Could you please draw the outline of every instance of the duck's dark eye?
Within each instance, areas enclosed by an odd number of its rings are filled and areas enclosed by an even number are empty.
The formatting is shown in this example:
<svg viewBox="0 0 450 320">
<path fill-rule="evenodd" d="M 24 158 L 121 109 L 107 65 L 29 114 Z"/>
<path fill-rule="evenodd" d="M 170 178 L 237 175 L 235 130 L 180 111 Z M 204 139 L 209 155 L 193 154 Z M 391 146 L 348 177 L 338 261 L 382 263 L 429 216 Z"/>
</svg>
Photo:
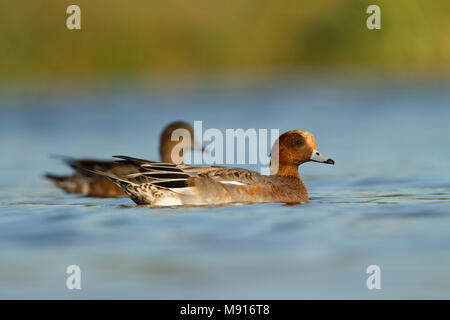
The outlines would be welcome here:
<svg viewBox="0 0 450 320">
<path fill-rule="evenodd" d="M 302 140 L 297 140 L 296 139 L 295 144 L 299 146 L 300 145 L 302 145 Z"/>
</svg>

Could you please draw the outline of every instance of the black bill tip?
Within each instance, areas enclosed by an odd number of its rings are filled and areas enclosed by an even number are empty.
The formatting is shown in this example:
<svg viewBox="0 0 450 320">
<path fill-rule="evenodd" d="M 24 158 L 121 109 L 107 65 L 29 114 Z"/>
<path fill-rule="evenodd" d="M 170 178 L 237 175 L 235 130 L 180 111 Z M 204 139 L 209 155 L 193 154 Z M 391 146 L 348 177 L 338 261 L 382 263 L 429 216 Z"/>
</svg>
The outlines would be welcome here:
<svg viewBox="0 0 450 320">
<path fill-rule="evenodd" d="M 325 163 L 333 165 L 335 164 L 335 161 L 330 158 L 330 160 L 329 158 L 326 162 L 325 160 Z"/>
</svg>

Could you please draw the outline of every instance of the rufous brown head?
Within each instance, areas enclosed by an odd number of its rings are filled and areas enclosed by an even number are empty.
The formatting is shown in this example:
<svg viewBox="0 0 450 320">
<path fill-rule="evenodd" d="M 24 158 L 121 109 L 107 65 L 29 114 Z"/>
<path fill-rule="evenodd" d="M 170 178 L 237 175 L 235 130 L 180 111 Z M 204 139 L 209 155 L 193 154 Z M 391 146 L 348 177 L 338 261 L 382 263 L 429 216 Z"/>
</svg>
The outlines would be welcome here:
<svg viewBox="0 0 450 320">
<path fill-rule="evenodd" d="M 317 145 L 314 136 L 308 131 L 298 129 L 286 132 L 281 135 L 275 143 L 272 149 L 271 160 L 271 170 L 273 175 L 277 170 L 276 166 L 277 162 L 280 169 L 288 167 L 296 168 L 303 163 L 311 161 L 329 164 L 334 164 L 334 160 L 325 156 L 318 151 Z M 283 174 L 283 170 L 281 170 L 281 174 Z"/>
</svg>

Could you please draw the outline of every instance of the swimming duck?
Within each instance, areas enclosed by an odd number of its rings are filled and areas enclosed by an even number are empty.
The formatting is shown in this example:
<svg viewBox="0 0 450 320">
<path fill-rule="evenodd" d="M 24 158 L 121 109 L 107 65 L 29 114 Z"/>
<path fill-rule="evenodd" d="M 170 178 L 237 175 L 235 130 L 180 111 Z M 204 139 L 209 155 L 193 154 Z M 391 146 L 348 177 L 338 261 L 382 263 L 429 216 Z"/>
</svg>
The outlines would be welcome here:
<svg viewBox="0 0 450 320">
<path fill-rule="evenodd" d="M 156 162 L 124 156 L 115 156 L 118 160 L 118 168 L 131 165 L 138 168 L 137 172 L 128 175 L 94 170 L 95 173 L 107 177 L 125 191 L 128 196 L 137 204 L 160 206 L 194 206 L 240 204 L 276 202 L 295 204 L 308 202 L 308 192 L 298 172 L 299 165 L 311 161 L 329 164 L 334 164 L 334 161 L 319 152 L 313 134 L 303 130 L 291 130 L 281 135 L 273 146 L 271 156 L 271 175 L 267 176 L 256 172 L 240 168 L 234 168 L 219 166 L 190 166 Z"/>
<path fill-rule="evenodd" d="M 108 161 L 92 159 L 76 159 L 68 157 L 61 157 L 65 163 L 69 165 L 75 171 L 73 175 L 61 176 L 46 173 L 45 177 L 54 183 L 54 184 L 68 193 L 82 194 L 86 196 L 99 197 L 114 197 L 127 195 L 117 184 L 115 184 L 109 179 L 102 175 L 97 175 L 92 171 L 100 171 L 105 173 L 109 173 L 121 176 L 137 172 L 139 167 L 131 163 L 126 164 L 113 161 Z M 169 124 L 164 128 L 160 137 L 160 154 L 162 162 L 183 164 L 183 154 L 185 149 L 200 150 L 204 150 L 194 141 L 194 135 L 192 126 L 186 122 L 179 121 Z M 192 140 L 185 142 L 182 138 L 176 140 L 172 140 L 172 134 L 179 129 L 187 130 Z"/>
</svg>

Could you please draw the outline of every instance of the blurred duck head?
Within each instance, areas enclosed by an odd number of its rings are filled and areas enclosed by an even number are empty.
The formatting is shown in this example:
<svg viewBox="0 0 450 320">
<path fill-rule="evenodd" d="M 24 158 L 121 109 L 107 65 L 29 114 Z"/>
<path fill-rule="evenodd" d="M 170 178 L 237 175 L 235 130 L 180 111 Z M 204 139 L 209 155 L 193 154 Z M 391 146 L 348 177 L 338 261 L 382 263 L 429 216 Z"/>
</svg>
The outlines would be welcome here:
<svg viewBox="0 0 450 320">
<path fill-rule="evenodd" d="M 191 125 L 182 121 L 177 121 L 171 123 L 164 128 L 160 138 L 160 154 L 162 162 L 178 164 L 183 164 L 183 158 L 185 150 L 198 151 L 204 152 L 204 148 L 195 141 L 194 136 L 194 131 Z"/>
</svg>

